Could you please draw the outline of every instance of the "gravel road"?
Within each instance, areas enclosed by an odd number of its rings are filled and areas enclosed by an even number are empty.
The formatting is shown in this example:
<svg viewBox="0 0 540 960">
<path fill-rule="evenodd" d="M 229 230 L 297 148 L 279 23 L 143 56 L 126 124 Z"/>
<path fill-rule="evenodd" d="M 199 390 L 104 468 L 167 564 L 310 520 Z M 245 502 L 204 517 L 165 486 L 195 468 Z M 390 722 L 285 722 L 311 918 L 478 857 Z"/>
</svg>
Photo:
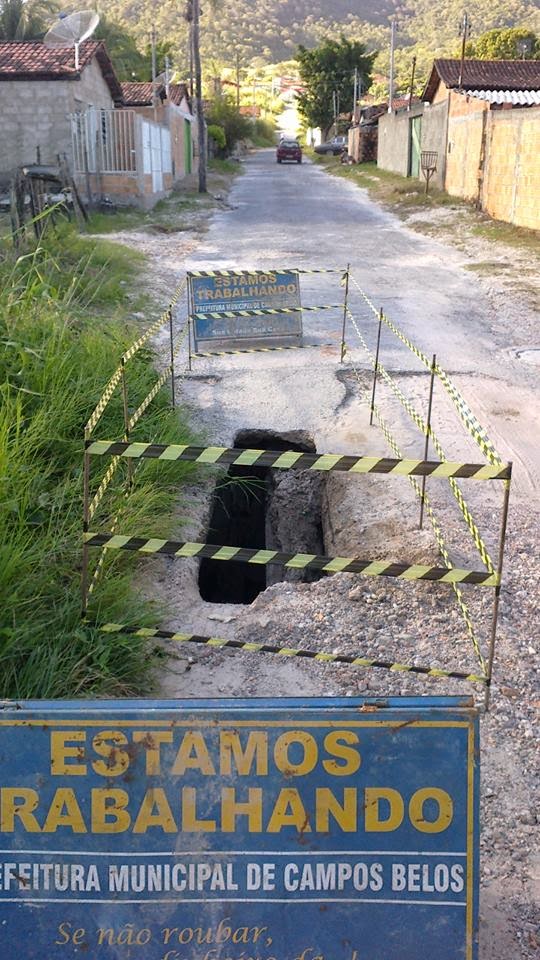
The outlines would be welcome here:
<svg viewBox="0 0 540 960">
<path fill-rule="evenodd" d="M 534 726 L 540 704 L 538 685 L 538 589 L 539 557 L 537 523 L 540 483 L 538 364 L 540 339 L 526 298 L 503 296 L 495 278 L 476 274 L 468 268 L 483 257 L 480 243 L 458 248 L 418 234 L 368 199 L 366 192 L 311 165 L 276 165 L 273 152 L 260 151 L 246 162 L 244 175 L 235 180 L 227 206 L 215 215 L 204 240 L 194 251 L 178 247 L 178 277 L 187 268 L 350 267 L 361 286 L 429 357 L 435 353 L 487 430 L 502 456 L 515 464 L 492 706 L 482 723 L 482 853 L 481 960 L 527 960 L 538 955 L 540 855 L 538 851 L 537 756 Z M 152 561 L 152 593 L 168 601 L 171 627 L 200 633 L 355 652 L 381 658 L 474 670 L 477 665 L 451 590 L 441 585 L 407 584 L 342 574 L 310 584 L 280 583 L 269 588 L 250 605 L 202 603 L 198 594 L 196 564 Z M 209 442 L 231 446 L 238 429 L 304 430 L 311 435 L 319 452 L 389 455 L 381 430 L 369 426 L 369 413 L 361 394 L 370 382 L 367 363 L 351 328 L 345 364 L 339 364 L 340 311 L 303 315 L 306 342 L 333 345 L 287 353 L 253 354 L 201 360 L 181 384 L 195 426 Z M 188 656 L 185 650 L 172 653 L 159 685 L 165 696 L 332 694 L 463 693 L 470 690 L 457 682 L 424 680 L 375 670 L 355 672 L 344 667 L 272 662 L 271 658 L 218 651 Z M 329 483 L 325 538 L 334 553 L 436 563 L 436 543 L 428 531 L 418 532 L 418 508 L 406 478 L 341 477 Z M 409 351 L 384 332 L 381 359 L 425 416 L 429 378 Z M 435 392 L 434 425 L 449 459 L 480 461 L 483 456 L 462 428 L 440 385 Z M 432 479 L 427 487 L 443 517 L 454 564 L 481 567 L 449 492 Z M 493 484 L 470 483 L 462 487 L 491 553 L 496 556 L 502 491 Z M 400 407 L 382 387 L 379 401 L 405 456 L 422 457 L 423 439 Z M 189 491 L 182 538 L 204 540 L 214 479 Z M 343 294 L 335 275 L 303 279 L 303 303 L 337 303 Z M 467 591 L 485 654 L 490 612 L 486 593 Z M 350 303 L 362 333 L 372 347 L 377 336 L 374 319 L 353 286 Z M 175 274 L 173 246 L 167 253 L 170 273 Z"/>
</svg>

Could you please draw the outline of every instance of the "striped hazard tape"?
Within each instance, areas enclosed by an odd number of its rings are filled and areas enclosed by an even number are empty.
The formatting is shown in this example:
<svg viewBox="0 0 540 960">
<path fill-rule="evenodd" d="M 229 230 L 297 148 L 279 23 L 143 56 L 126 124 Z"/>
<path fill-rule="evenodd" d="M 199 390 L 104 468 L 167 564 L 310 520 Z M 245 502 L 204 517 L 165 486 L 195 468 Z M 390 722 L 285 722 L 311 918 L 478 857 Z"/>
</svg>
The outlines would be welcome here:
<svg viewBox="0 0 540 960">
<path fill-rule="evenodd" d="M 380 362 L 377 363 L 373 354 L 368 347 L 353 315 L 349 312 L 349 316 L 364 349 L 370 360 L 372 367 L 378 371 L 414 422 L 425 435 L 427 431 L 427 426 L 419 415 L 410 401 L 405 396 L 393 378 L 385 369 Z M 494 565 L 475 521 L 455 478 L 464 475 L 454 474 L 449 480 L 453 494 L 482 560 L 490 573 L 494 573 Z M 444 451 L 441 444 L 432 427 L 430 427 L 429 433 L 439 457 L 444 461 Z M 511 464 L 506 464 L 506 476 L 499 479 L 509 479 L 512 468 Z"/>
<path fill-rule="evenodd" d="M 251 653 L 267 653 L 286 658 L 308 659 L 324 663 L 342 664 L 362 668 L 377 668 L 399 673 L 408 673 L 442 679 L 457 679 L 485 685 L 489 685 L 489 680 L 484 676 L 462 671 L 447 671 L 437 667 L 406 664 L 341 653 L 329 653 L 289 647 L 282 647 L 262 642 L 245 641 L 212 637 L 171 631 L 155 628 L 138 627 L 115 623 L 95 624 L 87 621 L 87 625 L 107 634 L 124 634 L 151 639 L 166 639 L 174 642 L 200 644 L 216 648 L 226 648 Z"/>
<path fill-rule="evenodd" d="M 493 464 L 498 464 L 503 462 L 494 445 L 490 439 L 486 431 L 479 422 L 474 414 L 470 409 L 465 400 L 442 368 L 437 364 L 435 367 L 435 371 L 453 401 L 462 422 L 471 436 L 488 459 Z"/>
<path fill-rule="evenodd" d="M 314 269 L 292 268 L 275 268 L 267 270 L 247 269 L 237 269 L 210 271 L 205 270 L 193 271 L 188 272 L 188 278 L 220 277 L 265 276 L 283 273 L 293 273 L 306 275 L 313 274 L 341 274 L 345 272 L 343 268 L 318 268 Z"/>
<path fill-rule="evenodd" d="M 423 500 L 426 511 L 434 532 L 441 556 L 449 569 L 452 564 L 439 521 L 432 507 L 428 494 L 422 490 L 420 485 L 414 477 L 409 476 L 409 481 L 419 499 Z M 459 609 L 464 621 L 474 649 L 482 670 L 487 673 L 485 661 L 482 655 L 469 609 L 463 597 L 463 593 L 457 584 L 453 582 L 452 587 Z M 402 456 L 401 451 L 377 405 L 373 404 L 373 408 L 375 416 L 390 447 L 398 457 Z M 360 391 L 369 405 L 370 399 L 363 386 L 358 372 L 353 365 L 352 369 L 359 383 Z"/>
<path fill-rule="evenodd" d="M 224 311 L 204 313 L 192 313 L 191 317 L 196 320 L 219 319 L 226 319 L 240 317 L 289 314 L 301 312 L 312 312 L 336 309 L 343 309 L 343 304 L 330 304 L 326 305 L 287 307 L 272 307 L 231 311 Z"/>
<path fill-rule="evenodd" d="M 130 442 L 102 440 L 89 443 L 86 451 L 91 455 L 110 455 L 136 459 L 145 458 L 168 460 L 187 460 L 200 463 L 226 465 L 257 466 L 279 469 L 305 469 L 328 472 L 335 471 L 363 474 L 369 473 L 402 475 L 431 476 L 447 478 L 456 477 L 479 480 L 504 479 L 509 477 L 509 466 L 493 467 L 488 465 L 376 457 L 324 454 L 217 447 L 203 447 L 187 445 L 168 445 L 156 443 Z"/>
<path fill-rule="evenodd" d="M 329 347 L 337 347 L 336 343 L 326 343 L 316 344 L 312 343 L 310 344 L 298 344 L 279 346 L 271 346 L 219 351 L 191 353 L 192 359 L 217 357 L 230 355 L 245 354 L 261 353 L 285 351 Z"/>
<path fill-rule="evenodd" d="M 85 437 L 88 438 L 95 427 L 101 418 L 116 388 L 119 384 L 122 377 L 122 366 L 118 366 L 108 383 L 105 389 L 84 428 Z"/>
<path fill-rule="evenodd" d="M 277 551 L 215 545 L 206 543 L 184 542 L 137 536 L 117 535 L 110 533 L 83 532 L 83 540 L 89 547 L 102 547 L 182 558 L 203 558 L 222 561 L 245 562 L 260 565 L 275 564 L 294 569 L 313 569 L 329 573 L 345 572 L 362 574 L 368 576 L 384 576 L 412 581 L 417 580 L 451 583 L 465 583 L 491 587 L 499 586 L 499 575 L 456 568 L 447 568 L 416 564 L 409 564 L 297 553 L 293 554 Z"/>
</svg>

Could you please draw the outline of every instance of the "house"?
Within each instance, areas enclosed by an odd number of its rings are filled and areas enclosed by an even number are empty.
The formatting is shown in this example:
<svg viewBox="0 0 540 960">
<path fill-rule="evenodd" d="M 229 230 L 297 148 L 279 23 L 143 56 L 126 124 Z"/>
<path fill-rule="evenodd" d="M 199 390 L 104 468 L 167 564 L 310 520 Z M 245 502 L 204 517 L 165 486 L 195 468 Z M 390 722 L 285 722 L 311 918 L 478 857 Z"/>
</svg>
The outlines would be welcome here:
<svg viewBox="0 0 540 960">
<path fill-rule="evenodd" d="M 424 117 L 426 128 L 422 133 L 422 149 L 438 149 L 445 190 L 452 195 L 473 201 L 492 216 L 525 226 L 540 227 L 540 162 L 540 62 L 531 60 L 503 61 L 465 61 L 460 86 L 460 60 L 435 60 L 423 96 L 426 106 Z"/>
<path fill-rule="evenodd" d="M 495 218 L 536 229 L 540 227 L 540 162 L 540 61 L 497 61 L 465 60 L 462 67 L 460 60 L 437 59 L 434 63 L 422 97 L 423 102 L 407 112 L 398 111 L 379 119 L 378 166 L 408 176 L 421 176 L 421 157 L 429 151 L 437 156 L 437 168 L 432 182 L 452 195 L 472 201 Z"/>
<path fill-rule="evenodd" d="M 79 70 L 75 69 L 74 49 L 47 48 L 42 42 L 16 42 L 0 43 L 0 122 L 2 134 L 0 141 L 0 178 L 5 182 L 16 167 L 26 163 L 55 164 L 57 153 L 66 153 L 72 162 L 72 138 L 70 115 L 84 111 L 89 107 L 111 110 L 122 100 L 121 88 L 103 41 L 86 41 L 79 46 Z"/>
<path fill-rule="evenodd" d="M 88 40 L 79 46 L 79 65 L 76 69 L 74 49 L 48 48 L 41 42 L 0 43 L 0 183 L 8 184 L 16 167 L 37 162 L 54 166 L 58 154 L 65 154 L 79 190 L 89 201 L 107 197 L 118 203 L 134 203 L 148 208 L 168 194 L 174 183 L 191 173 L 194 165 L 194 139 L 190 132 L 194 121 L 186 87 L 181 84 L 169 85 L 169 96 L 160 91 L 160 107 L 153 105 L 151 84 L 120 84 L 103 41 Z"/>
<path fill-rule="evenodd" d="M 352 118 L 352 125 L 348 132 L 348 152 L 357 163 L 377 161 L 378 151 L 379 119 L 388 113 L 388 102 L 375 104 L 371 103 L 357 107 Z M 393 111 L 409 108 L 409 97 L 393 98 L 392 105 Z M 417 98 L 413 98 L 413 105 L 419 102 Z"/>
<path fill-rule="evenodd" d="M 197 121 L 192 111 L 191 100 L 187 85 L 182 83 L 160 83 L 156 85 L 151 82 L 126 82 L 121 84 L 122 92 L 122 108 L 129 108 L 149 120 L 155 120 L 167 126 L 171 137 L 171 163 L 172 183 L 176 184 L 196 172 L 198 151 L 197 132 Z"/>
</svg>

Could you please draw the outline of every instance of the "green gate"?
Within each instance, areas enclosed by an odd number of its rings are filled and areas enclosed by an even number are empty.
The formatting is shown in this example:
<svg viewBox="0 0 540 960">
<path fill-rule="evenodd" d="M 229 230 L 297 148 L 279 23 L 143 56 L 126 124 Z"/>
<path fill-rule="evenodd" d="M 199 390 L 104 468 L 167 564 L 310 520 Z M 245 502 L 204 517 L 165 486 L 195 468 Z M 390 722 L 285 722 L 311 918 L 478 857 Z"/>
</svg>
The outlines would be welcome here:
<svg viewBox="0 0 540 960">
<path fill-rule="evenodd" d="M 422 117 L 418 116 L 410 119 L 409 158 L 409 163 L 408 176 L 419 178 L 420 173 L 421 132 L 422 122 Z"/>
<path fill-rule="evenodd" d="M 184 120 L 184 154 L 185 174 L 188 175 L 192 173 L 192 145 L 191 126 L 191 122 L 187 120 Z"/>
</svg>

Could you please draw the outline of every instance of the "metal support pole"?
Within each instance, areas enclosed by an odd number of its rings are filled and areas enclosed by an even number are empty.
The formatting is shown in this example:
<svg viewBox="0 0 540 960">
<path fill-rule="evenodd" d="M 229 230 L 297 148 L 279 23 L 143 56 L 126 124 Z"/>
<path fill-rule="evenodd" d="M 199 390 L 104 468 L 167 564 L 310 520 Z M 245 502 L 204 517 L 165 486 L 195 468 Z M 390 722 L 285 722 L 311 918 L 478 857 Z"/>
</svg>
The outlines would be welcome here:
<svg viewBox="0 0 540 960">
<path fill-rule="evenodd" d="M 90 479 L 90 456 L 86 450 L 86 444 L 90 438 L 85 435 L 85 447 L 83 467 L 83 531 L 88 533 L 89 525 L 89 501 Z M 83 545 L 81 587 L 81 616 L 86 617 L 88 598 L 88 577 L 89 555 L 89 548 L 85 542 Z"/>
<path fill-rule="evenodd" d="M 499 583 L 495 590 L 495 596 L 493 609 L 487 672 L 487 682 L 484 705 L 486 713 L 489 710 L 491 686 L 496 637 L 500 599 L 501 584 Z M 499 579 L 501 578 L 502 574 L 509 506 L 512 467 L 512 463 L 509 463 L 510 475 L 508 479 L 504 481 L 505 490 L 504 494 L 502 524 L 500 533 L 497 572 Z"/>
<path fill-rule="evenodd" d="M 170 308 L 168 312 L 169 318 L 170 346 L 170 357 L 171 379 L 171 387 L 172 407 L 176 408 L 175 395 L 175 380 L 174 357 L 173 321 L 172 309 Z"/>
<path fill-rule="evenodd" d="M 432 359 L 429 396 L 428 405 L 426 429 L 426 433 L 423 459 L 428 460 L 429 440 L 431 429 L 431 419 L 433 398 L 435 374 L 436 370 L 436 355 L 434 354 Z M 420 513 L 419 528 L 422 529 L 423 525 L 424 506 L 426 485 L 426 476 L 422 476 L 422 488 L 420 506 Z"/>
<path fill-rule="evenodd" d="M 125 441 L 129 443 L 129 436 L 130 432 L 127 384 L 125 369 L 125 361 L 123 357 L 121 361 L 122 377 L 122 388 L 123 406 Z M 128 491 L 131 489 L 133 480 L 133 467 L 132 460 L 129 458 L 127 462 L 128 484 Z"/>
<path fill-rule="evenodd" d="M 381 334 L 383 318 L 383 311 L 380 307 L 379 316 L 379 320 L 377 340 L 375 362 L 371 402 L 370 413 L 370 425 L 373 425 L 373 419 L 375 404 L 376 383 L 377 379 Z"/>
<path fill-rule="evenodd" d="M 344 298 L 343 321 L 342 328 L 341 351 L 340 362 L 343 363 L 346 350 L 345 337 L 346 323 L 348 308 L 349 281 L 350 269 L 350 263 L 348 263 L 345 275 L 345 293 Z"/>
</svg>

